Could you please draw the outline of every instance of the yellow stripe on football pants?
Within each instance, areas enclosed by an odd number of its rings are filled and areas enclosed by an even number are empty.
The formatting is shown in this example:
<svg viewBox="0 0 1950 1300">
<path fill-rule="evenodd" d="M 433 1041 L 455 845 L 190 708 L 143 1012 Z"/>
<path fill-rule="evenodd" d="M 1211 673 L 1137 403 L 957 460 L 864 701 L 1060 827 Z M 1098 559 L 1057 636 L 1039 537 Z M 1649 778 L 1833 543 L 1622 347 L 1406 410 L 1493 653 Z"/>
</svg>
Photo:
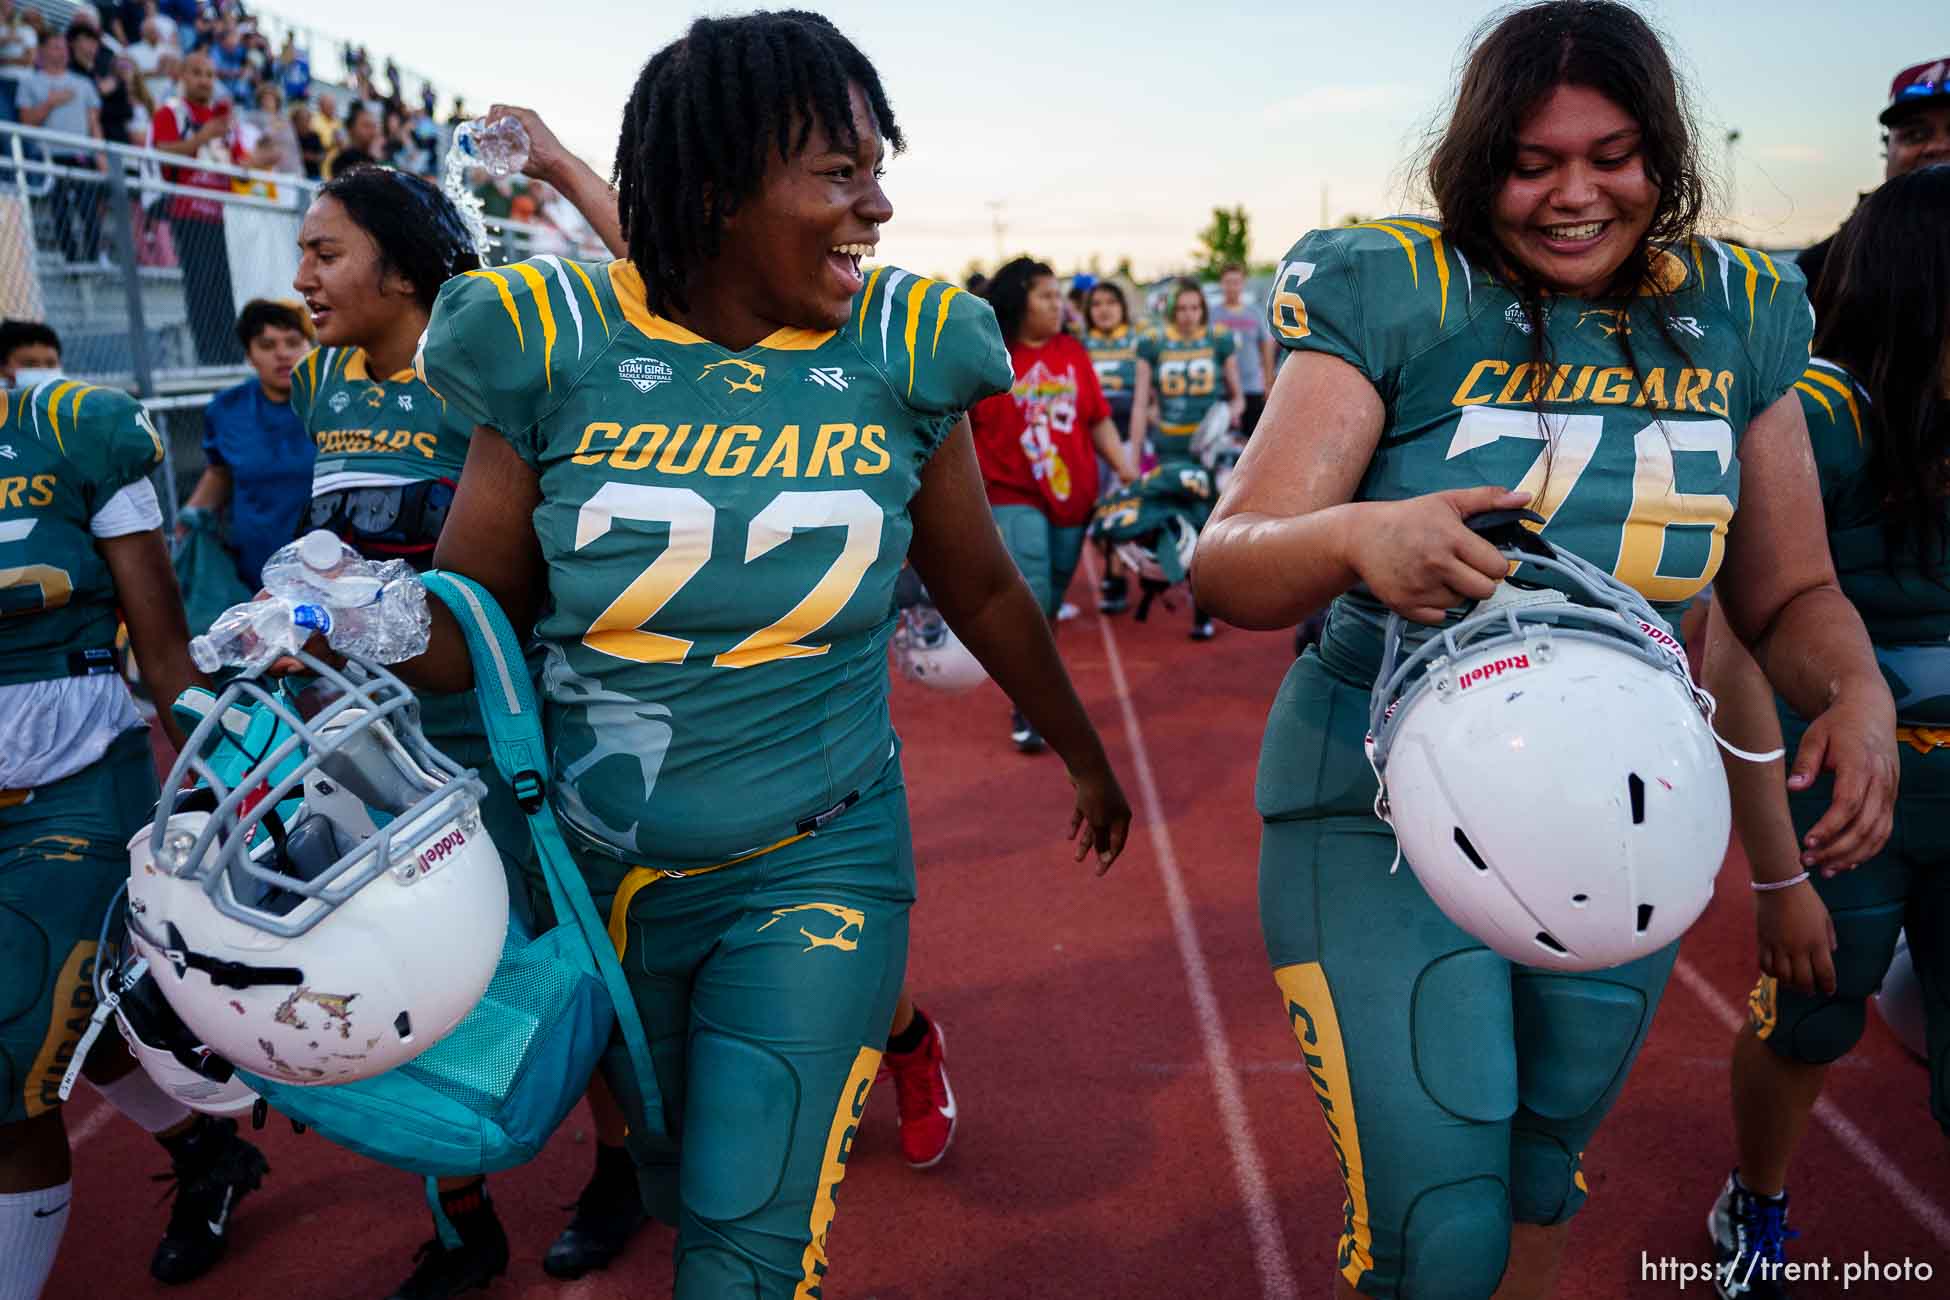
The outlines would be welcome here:
<svg viewBox="0 0 1950 1300">
<path fill-rule="evenodd" d="M 881 1050 L 864 1046 L 860 1048 L 839 1099 L 829 1131 L 816 1194 L 809 1219 L 809 1239 L 802 1257 L 802 1274 L 792 1300 L 820 1300 L 821 1285 L 828 1266 L 825 1240 L 836 1215 L 835 1193 L 844 1176 L 851 1146 L 882 1056 Z"/>
<path fill-rule="evenodd" d="M 1322 965 L 1316 961 L 1286 966 L 1275 972 L 1275 980 L 1285 999 L 1287 1011 L 1341 1167 L 1346 1197 L 1343 1228 L 1337 1267 L 1350 1286 L 1358 1286 L 1362 1276 L 1373 1269 L 1372 1238 L 1363 1161 L 1344 1044 L 1333 999 Z"/>
</svg>

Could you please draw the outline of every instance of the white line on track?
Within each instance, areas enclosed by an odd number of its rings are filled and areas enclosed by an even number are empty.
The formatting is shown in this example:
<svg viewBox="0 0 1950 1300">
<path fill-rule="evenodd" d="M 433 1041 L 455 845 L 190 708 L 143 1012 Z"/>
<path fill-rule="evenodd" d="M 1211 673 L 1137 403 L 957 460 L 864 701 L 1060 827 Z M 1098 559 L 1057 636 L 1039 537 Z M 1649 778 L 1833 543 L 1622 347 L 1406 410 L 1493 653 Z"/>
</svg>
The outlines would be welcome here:
<svg viewBox="0 0 1950 1300">
<path fill-rule="evenodd" d="M 1817 1101 L 1812 1115 L 1935 1239 L 1941 1247 L 1950 1251 L 1950 1215 L 1926 1192 L 1911 1182 L 1897 1167 L 1893 1159 L 1826 1097 Z M 1745 1019 L 1737 1005 L 1723 996 L 1696 968 L 1682 958 L 1675 964 L 1674 974 L 1707 1008 L 1728 1032 L 1737 1032 Z"/>
<path fill-rule="evenodd" d="M 76 1149 L 95 1136 L 106 1126 L 115 1112 L 112 1106 L 99 1099 L 86 1116 L 68 1130 L 70 1151 Z"/>
<path fill-rule="evenodd" d="M 1223 1128 L 1235 1170 L 1263 1296 L 1268 1300 L 1297 1300 L 1299 1290 L 1279 1226 L 1273 1198 L 1252 1134 L 1248 1115 L 1229 1050 L 1219 1006 L 1195 925 L 1146 747 L 1110 622 L 1099 616 L 1098 624 L 1133 759 L 1144 819 L 1151 836 L 1158 867 L 1166 892 L 1175 939 L 1183 964 Z M 1092 592 L 1099 578 L 1093 557 L 1086 557 L 1086 571 Z"/>
</svg>

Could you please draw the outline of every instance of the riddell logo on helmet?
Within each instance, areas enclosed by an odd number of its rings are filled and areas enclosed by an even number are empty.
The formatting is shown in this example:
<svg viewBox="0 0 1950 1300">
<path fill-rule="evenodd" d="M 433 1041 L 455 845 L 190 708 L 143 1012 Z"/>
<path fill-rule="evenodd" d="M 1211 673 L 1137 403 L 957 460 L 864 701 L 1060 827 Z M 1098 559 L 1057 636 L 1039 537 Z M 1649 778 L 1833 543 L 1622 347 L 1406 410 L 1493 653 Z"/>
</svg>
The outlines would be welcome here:
<svg viewBox="0 0 1950 1300">
<path fill-rule="evenodd" d="M 1684 656 L 1684 648 L 1680 641 L 1668 633 L 1643 620 L 1635 620 L 1639 628 L 1645 636 L 1675 656 Z"/>
<path fill-rule="evenodd" d="M 457 828 L 450 831 L 421 852 L 418 857 L 422 875 L 429 873 L 441 862 L 464 846 L 466 838 L 463 832 Z"/>
<path fill-rule="evenodd" d="M 1459 690 L 1467 690 L 1476 685 L 1496 679 L 1509 672 L 1527 670 L 1532 666 L 1528 654 L 1517 654 L 1489 661 L 1460 675 L 1457 682 Z"/>
</svg>

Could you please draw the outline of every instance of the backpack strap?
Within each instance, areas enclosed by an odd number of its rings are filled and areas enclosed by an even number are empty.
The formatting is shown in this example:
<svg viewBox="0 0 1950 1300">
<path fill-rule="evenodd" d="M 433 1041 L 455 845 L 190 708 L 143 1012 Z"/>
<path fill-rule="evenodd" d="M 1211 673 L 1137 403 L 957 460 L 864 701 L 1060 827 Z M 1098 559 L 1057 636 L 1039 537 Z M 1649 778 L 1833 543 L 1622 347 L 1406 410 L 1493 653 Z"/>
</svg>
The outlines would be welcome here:
<svg viewBox="0 0 1950 1300">
<path fill-rule="evenodd" d="M 516 635 L 504 612 L 485 589 L 465 576 L 432 569 L 420 576 L 428 590 L 446 605 L 465 635 L 474 667 L 475 688 L 496 767 L 512 789 L 527 819 L 556 917 L 573 921 L 583 938 L 615 1008 L 640 1099 L 644 1132 L 631 1125 L 632 1146 L 665 1136 L 663 1108 L 653 1069 L 648 1041 L 620 962 L 579 870 L 566 845 L 546 794 L 551 777 L 538 704 Z"/>
</svg>

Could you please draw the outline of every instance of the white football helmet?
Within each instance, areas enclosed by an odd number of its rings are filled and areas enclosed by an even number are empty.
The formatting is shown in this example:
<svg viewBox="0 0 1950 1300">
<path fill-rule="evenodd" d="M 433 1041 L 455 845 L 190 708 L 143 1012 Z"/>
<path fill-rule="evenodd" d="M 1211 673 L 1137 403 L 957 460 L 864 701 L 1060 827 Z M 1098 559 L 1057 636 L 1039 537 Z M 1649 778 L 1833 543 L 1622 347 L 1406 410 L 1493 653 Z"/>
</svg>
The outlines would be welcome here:
<svg viewBox="0 0 1950 1300">
<path fill-rule="evenodd" d="M 1222 494 L 1245 446 L 1245 439 L 1233 431 L 1229 406 L 1223 403 L 1215 403 L 1202 419 L 1192 438 L 1191 453 L 1212 475 L 1214 490 Z"/>
<path fill-rule="evenodd" d="M 1133 539 L 1117 543 L 1112 550 L 1127 571 L 1135 573 L 1141 580 L 1168 586 L 1186 579 L 1189 575 L 1197 544 L 1198 532 L 1186 518 L 1172 514 L 1160 527 L 1157 540 L 1150 548 Z M 1175 563 L 1175 572 L 1167 567 Z"/>
<path fill-rule="evenodd" d="M 1875 999 L 1878 1011 L 1897 1040 L 1913 1055 L 1923 1060 L 1928 1061 L 1926 1027 L 1927 1019 L 1923 989 L 1916 971 L 1906 932 L 1900 935 L 1890 964 Z"/>
<path fill-rule="evenodd" d="M 1578 596 L 1502 582 L 1494 596 L 1402 658 L 1403 618 L 1391 616 L 1371 706 L 1369 753 L 1381 786 L 1375 805 L 1426 892 L 1453 922 L 1514 963 L 1567 971 L 1602 970 L 1654 953 L 1681 936 L 1705 908 L 1729 841 L 1731 811 L 1707 696 L 1692 686 L 1680 646 L 1641 595 L 1590 564 L 1527 533 L 1493 535 L 1508 559 L 1551 573 Z"/>
<path fill-rule="evenodd" d="M 300 699 L 251 675 L 235 679 L 205 712 L 169 776 L 156 820 L 130 841 L 129 934 L 163 995 L 197 1040 L 242 1069 L 293 1084 L 332 1084 L 372 1077 L 412 1059 L 446 1034 L 478 1001 L 499 962 L 508 923 L 508 894 L 499 855 L 482 825 L 478 804 L 485 787 L 424 740 L 411 691 L 386 669 L 354 658 L 344 672 L 300 654 L 321 681 Z"/>
<path fill-rule="evenodd" d="M 935 608 L 928 604 L 914 604 L 900 610 L 892 639 L 895 663 L 903 675 L 925 686 L 944 691 L 958 693 L 972 689 L 988 679 L 987 671 L 958 638 Z"/>
</svg>

